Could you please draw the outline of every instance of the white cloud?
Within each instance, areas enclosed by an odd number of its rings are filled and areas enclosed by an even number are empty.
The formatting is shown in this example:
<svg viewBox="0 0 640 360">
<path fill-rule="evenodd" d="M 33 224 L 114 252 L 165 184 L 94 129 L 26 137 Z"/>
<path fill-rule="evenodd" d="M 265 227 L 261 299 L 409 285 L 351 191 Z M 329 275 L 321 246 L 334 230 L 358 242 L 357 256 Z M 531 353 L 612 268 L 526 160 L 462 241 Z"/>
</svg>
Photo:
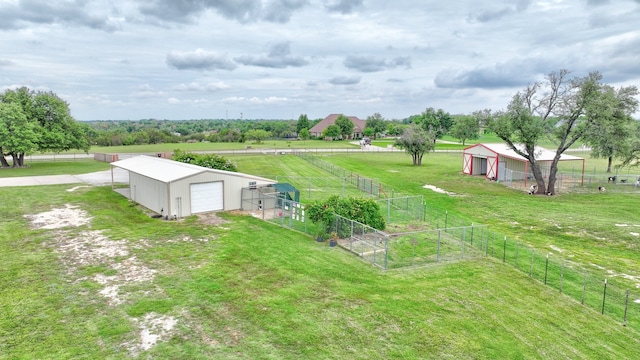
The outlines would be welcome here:
<svg viewBox="0 0 640 360">
<path fill-rule="evenodd" d="M 73 115 L 80 120 L 158 118 L 176 119 L 220 117 L 243 113 L 244 118 L 295 118 L 303 112 L 315 119 L 337 111 L 364 117 L 377 112 L 388 118 L 405 118 L 429 107 L 440 108 L 451 113 L 463 113 L 485 108 L 503 109 L 513 94 L 535 78 L 564 67 L 578 75 L 598 69 L 613 86 L 640 84 L 640 68 L 637 63 L 640 35 L 636 22 L 640 15 L 639 0 L 529 0 L 486 2 L 467 0 L 434 4 L 407 0 L 258 0 L 212 1 L 136 0 L 56 1 L 32 0 L 28 1 L 0 1 L 0 34 L 0 89 L 22 86 L 54 91 L 70 103 Z"/>
</svg>

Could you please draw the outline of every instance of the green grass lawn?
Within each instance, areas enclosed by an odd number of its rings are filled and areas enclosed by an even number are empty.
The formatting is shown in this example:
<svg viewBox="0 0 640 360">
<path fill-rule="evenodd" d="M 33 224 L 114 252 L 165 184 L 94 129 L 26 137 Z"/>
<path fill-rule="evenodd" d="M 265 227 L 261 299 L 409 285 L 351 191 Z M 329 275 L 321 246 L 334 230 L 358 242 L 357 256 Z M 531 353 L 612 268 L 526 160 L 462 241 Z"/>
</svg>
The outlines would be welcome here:
<svg viewBox="0 0 640 360">
<path fill-rule="evenodd" d="M 21 168 L 0 168 L 0 178 L 7 177 L 42 176 L 45 175 L 53 175 L 68 174 L 72 175 L 83 174 L 99 171 L 109 170 L 111 166 L 107 163 L 93 160 L 94 159 L 84 159 L 71 161 L 67 160 L 45 161 L 35 161 L 27 163 L 27 167 Z"/>
<path fill-rule="evenodd" d="M 0 358 L 128 358 L 138 354 L 155 358 L 537 358 L 639 358 L 640 354 L 640 323 L 637 285 L 640 214 L 636 210 L 639 194 L 603 193 L 564 194 L 551 197 L 531 196 L 479 177 L 462 175 L 460 153 L 427 153 L 421 167 L 412 167 L 410 157 L 402 153 L 335 153 L 318 155 L 326 161 L 363 176 L 375 178 L 397 194 L 422 195 L 429 206 L 438 207 L 471 222 L 485 224 L 493 231 L 511 239 L 504 265 L 499 257 L 479 258 L 412 269 L 381 272 L 344 251 L 314 241 L 308 237 L 249 217 L 224 215 L 229 222 L 218 226 L 204 224 L 192 217 L 178 223 L 153 220 L 108 187 L 64 191 L 73 186 L 31 187 L 27 189 L 0 188 L 0 278 Z M 602 288 L 602 279 L 609 278 L 611 301 L 624 302 L 620 289 L 632 289 L 632 316 L 628 327 L 621 327 L 619 307 L 614 318 L 599 314 L 601 293 L 589 291 L 584 307 L 576 299 L 583 290 L 567 278 L 563 292 L 571 296 L 558 295 L 560 262 L 551 263 L 550 287 L 528 277 L 528 263 L 533 249 L 536 262 L 532 277 L 541 279 L 545 254 L 583 266 L 596 276 L 589 278 L 589 287 Z M 270 177 L 326 178 L 331 175 L 294 156 L 229 156 L 243 172 Z M 63 229 L 34 229 L 24 215 L 40 213 L 71 204 L 88 212 L 91 224 Z M 82 173 L 109 169 L 109 164 L 92 161 L 55 162 L 35 162 L 27 169 L 0 169 L 0 175 L 16 176 Z M 88 262 L 70 266 L 74 248 L 68 239 L 81 239 L 90 231 L 101 231 L 107 244 L 124 244 L 126 250 L 111 257 L 80 257 Z M 155 348 L 132 350 L 139 343 L 145 316 L 175 318 L 176 324 Z M 124 302 L 113 305 L 104 294 L 111 278 L 130 276 L 125 264 L 140 274 L 153 273 L 146 280 L 123 285 L 118 289 Z M 448 195 L 425 189 L 425 183 L 457 194 Z M 600 167 L 604 160 L 587 159 L 587 169 Z"/>
<path fill-rule="evenodd" d="M 84 188 L 68 193 L 69 186 L 45 186 L 17 193 L 14 188 L 0 188 L 0 209 L 4 215 L 0 220 L 0 345 L 0 358 L 134 358 L 316 359 L 339 358 L 360 359 L 383 358 L 412 359 L 432 358 L 479 359 L 511 358 L 534 359 L 631 359 L 640 356 L 640 333 L 594 311 L 525 276 L 510 266 L 485 258 L 433 266 L 409 271 L 380 272 L 344 251 L 251 217 L 223 214 L 226 224 L 206 224 L 193 217 L 175 223 L 152 219 L 108 187 Z M 25 215 L 42 214 L 55 208 L 66 209 L 85 210 L 89 223 L 55 229 L 36 229 Z M 156 345 L 144 350 L 139 346 L 147 318 L 176 321 Z M 125 278 L 148 274 L 143 280 L 120 283 L 117 293 L 122 302 L 115 305 L 103 291 L 119 277 Z M 83 248 L 81 241 L 90 234 L 96 235 L 96 242 Z M 110 254 L 106 250 L 112 246 L 121 250 Z"/>
<path fill-rule="evenodd" d="M 253 149 L 315 149 L 320 148 L 324 149 L 331 148 L 359 148 L 359 146 L 352 144 L 348 141 L 299 140 L 266 140 L 260 143 L 252 141 L 248 141 L 244 143 L 208 143 L 204 142 L 196 143 L 177 143 L 140 145 L 109 147 L 103 147 L 93 146 L 90 150 L 91 153 L 141 153 L 170 152 L 176 149 L 180 149 L 186 151 L 205 151 L 228 150 L 236 150 L 240 151 L 248 148 Z"/>
</svg>

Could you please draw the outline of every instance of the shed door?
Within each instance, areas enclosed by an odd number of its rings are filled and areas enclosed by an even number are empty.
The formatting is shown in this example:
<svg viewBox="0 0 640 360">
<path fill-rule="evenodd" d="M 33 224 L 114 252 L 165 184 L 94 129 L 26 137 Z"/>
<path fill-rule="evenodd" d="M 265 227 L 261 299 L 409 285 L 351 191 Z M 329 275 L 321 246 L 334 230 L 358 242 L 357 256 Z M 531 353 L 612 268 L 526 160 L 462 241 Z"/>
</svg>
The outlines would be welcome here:
<svg viewBox="0 0 640 360">
<path fill-rule="evenodd" d="M 209 183 L 190 184 L 191 200 L 191 213 L 199 213 L 211 211 L 222 210 L 224 209 L 223 193 L 223 182 L 207 182 Z"/>
<path fill-rule="evenodd" d="M 473 155 L 471 154 L 466 153 L 464 154 L 463 155 L 463 173 L 466 174 L 472 174 L 472 165 Z"/>
</svg>

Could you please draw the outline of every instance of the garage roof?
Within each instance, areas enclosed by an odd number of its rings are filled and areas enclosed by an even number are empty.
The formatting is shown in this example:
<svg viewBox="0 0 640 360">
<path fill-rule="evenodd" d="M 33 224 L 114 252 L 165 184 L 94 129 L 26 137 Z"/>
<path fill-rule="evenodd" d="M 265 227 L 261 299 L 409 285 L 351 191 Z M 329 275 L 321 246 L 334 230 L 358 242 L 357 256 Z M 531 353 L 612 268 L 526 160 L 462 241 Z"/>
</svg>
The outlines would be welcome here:
<svg viewBox="0 0 640 360">
<path fill-rule="evenodd" d="M 484 143 L 471 146 L 465 149 L 465 152 L 470 149 L 477 146 L 482 146 L 500 155 L 522 161 L 527 161 L 525 158 L 518 154 L 505 143 Z M 536 149 L 536 160 L 541 161 L 552 161 L 557 153 L 555 152 L 538 146 Z M 562 153 L 560 159 L 561 161 L 568 160 L 583 160 L 583 158 Z M 524 149 L 524 146 L 520 145 L 515 145 L 519 148 Z"/>
<path fill-rule="evenodd" d="M 206 172 L 211 172 L 258 180 L 263 181 L 276 182 L 272 180 L 242 173 L 213 169 L 167 159 L 143 155 L 112 162 L 111 165 L 166 183 L 176 181 L 187 177 Z"/>
</svg>

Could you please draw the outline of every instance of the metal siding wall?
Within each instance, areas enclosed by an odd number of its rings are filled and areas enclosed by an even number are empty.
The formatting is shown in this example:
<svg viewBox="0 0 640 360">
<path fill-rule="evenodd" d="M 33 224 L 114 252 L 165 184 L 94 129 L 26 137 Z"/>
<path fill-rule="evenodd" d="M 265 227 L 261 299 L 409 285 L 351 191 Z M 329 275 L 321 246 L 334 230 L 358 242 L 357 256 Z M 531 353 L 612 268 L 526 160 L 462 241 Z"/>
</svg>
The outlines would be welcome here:
<svg viewBox="0 0 640 360">
<path fill-rule="evenodd" d="M 523 180 L 524 178 L 525 166 L 525 162 L 509 158 L 501 158 L 505 160 L 506 160 L 506 168 L 514 172 L 516 172 L 512 174 L 513 178 L 509 180 Z"/>
<path fill-rule="evenodd" d="M 148 208 L 149 209 L 158 213 L 163 209 L 164 209 L 166 216 L 169 207 L 167 189 L 165 184 L 156 180 L 137 174 L 130 172 L 130 183 L 132 200 Z M 134 192 L 134 187 L 135 189 L 135 195 Z"/>
</svg>

